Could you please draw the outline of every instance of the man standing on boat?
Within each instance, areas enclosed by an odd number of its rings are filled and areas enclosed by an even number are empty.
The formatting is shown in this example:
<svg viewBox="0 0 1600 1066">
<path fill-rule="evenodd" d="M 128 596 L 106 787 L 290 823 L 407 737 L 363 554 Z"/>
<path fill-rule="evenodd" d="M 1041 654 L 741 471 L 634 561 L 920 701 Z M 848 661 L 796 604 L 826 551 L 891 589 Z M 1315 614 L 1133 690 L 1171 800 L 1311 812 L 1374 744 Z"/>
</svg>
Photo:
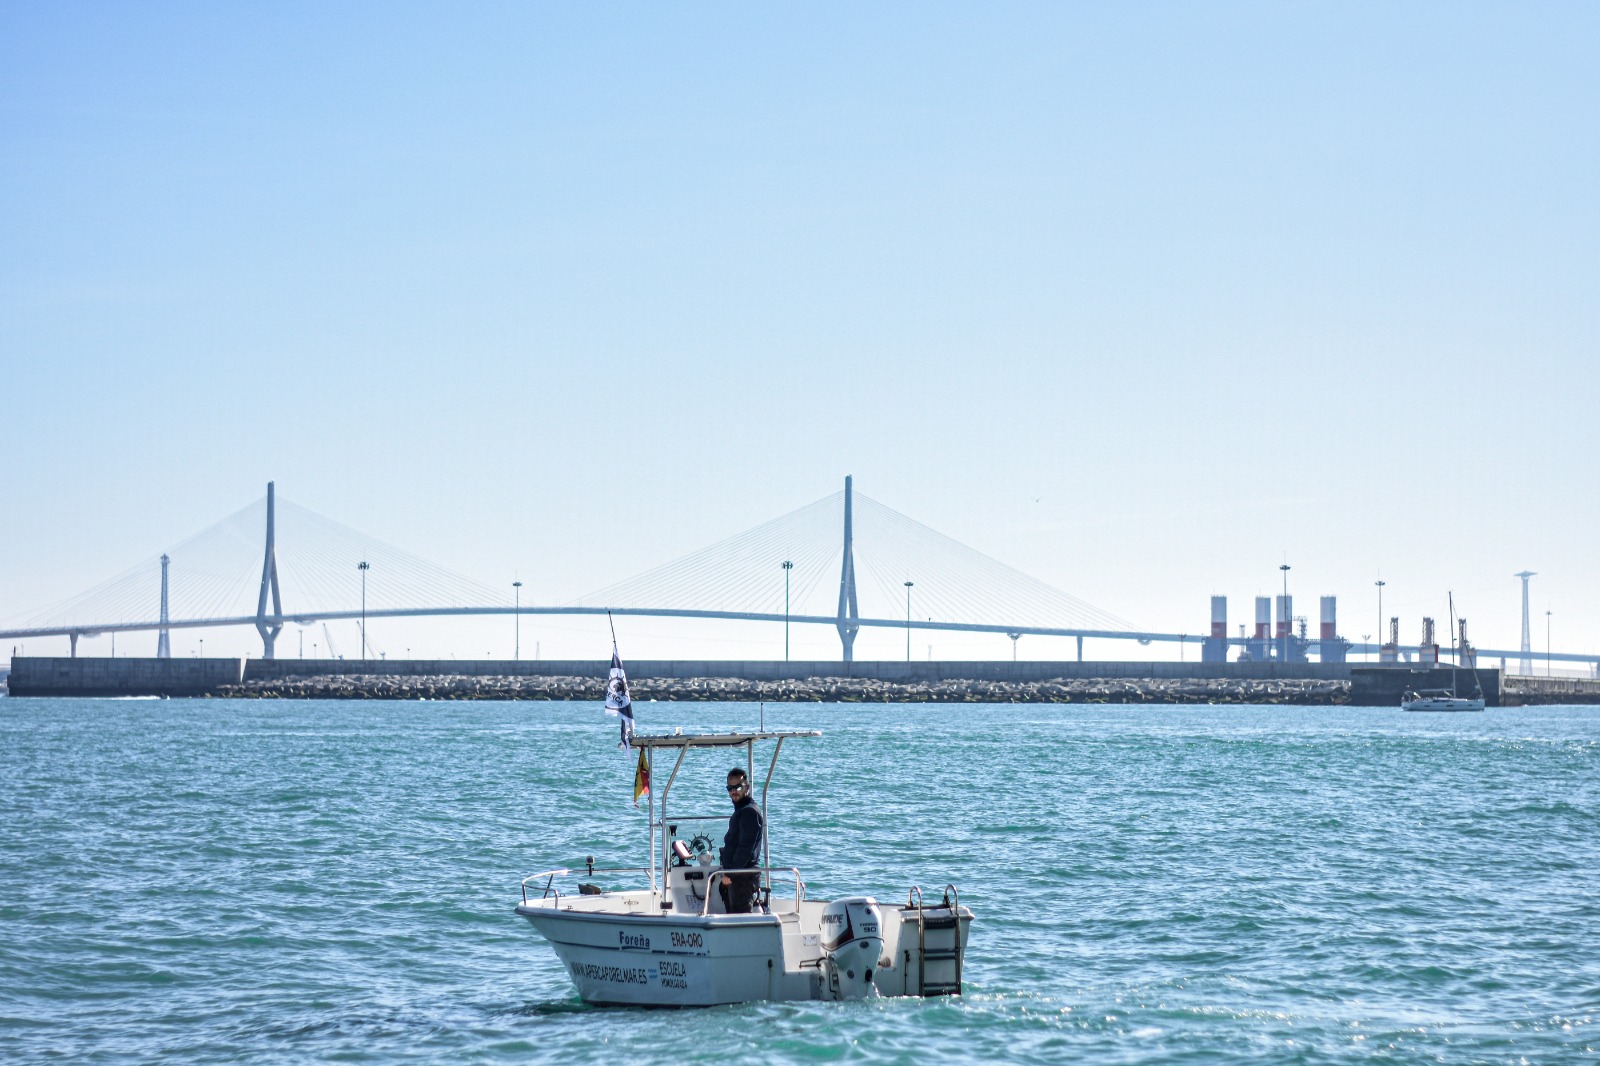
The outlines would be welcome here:
<svg viewBox="0 0 1600 1066">
<path fill-rule="evenodd" d="M 750 869 L 759 865 L 761 843 L 764 830 L 764 818 L 751 796 L 746 770 L 735 768 L 727 774 L 727 791 L 734 807 L 719 858 L 720 865 L 725 869 Z M 721 877 L 719 889 L 727 914 L 751 913 L 759 882 L 759 874 L 726 874 Z"/>
</svg>

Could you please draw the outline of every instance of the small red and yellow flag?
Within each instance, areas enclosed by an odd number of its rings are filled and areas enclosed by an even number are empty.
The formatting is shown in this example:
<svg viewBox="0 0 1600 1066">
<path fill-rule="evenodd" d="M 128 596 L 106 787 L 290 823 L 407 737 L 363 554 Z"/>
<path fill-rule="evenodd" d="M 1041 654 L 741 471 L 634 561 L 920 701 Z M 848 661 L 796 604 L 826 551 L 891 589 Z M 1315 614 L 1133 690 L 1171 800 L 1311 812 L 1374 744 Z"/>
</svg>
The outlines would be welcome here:
<svg viewBox="0 0 1600 1066">
<path fill-rule="evenodd" d="M 634 806 L 638 806 L 640 798 L 650 793 L 650 769 L 647 748 L 641 748 L 635 774 L 634 787 Z"/>
</svg>

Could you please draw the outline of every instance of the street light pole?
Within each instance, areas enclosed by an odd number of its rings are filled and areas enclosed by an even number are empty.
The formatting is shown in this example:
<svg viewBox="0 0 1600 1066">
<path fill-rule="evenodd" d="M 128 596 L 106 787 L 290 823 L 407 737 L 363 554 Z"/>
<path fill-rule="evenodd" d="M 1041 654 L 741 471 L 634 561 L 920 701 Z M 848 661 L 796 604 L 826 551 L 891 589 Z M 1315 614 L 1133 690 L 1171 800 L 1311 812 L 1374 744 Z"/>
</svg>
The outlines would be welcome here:
<svg viewBox="0 0 1600 1066">
<path fill-rule="evenodd" d="M 1547 624 L 1547 677 L 1551 676 L 1551 649 L 1550 626 L 1551 610 L 1546 610 Z"/>
<path fill-rule="evenodd" d="M 906 590 L 907 609 L 906 622 L 906 660 L 909 664 L 911 660 L 911 592 L 914 582 L 908 580 L 904 582 Z"/>
<path fill-rule="evenodd" d="M 1286 663 L 1289 657 L 1290 631 L 1292 623 L 1290 618 L 1289 603 L 1287 592 L 1287 574 L 1291 567 L 1286 563 L 1279 566 L 1283 579 L 1283 598 L 1281 602 L 1281 607 L 1284 617 L 1282 621 L 1283 627 L 1283 636 L 1280 654 L 1280 662 Z"/>
<path fill-rule="evenodd" d="M 513 582 L 516 609 L 514 615 L 514 659 L 520 661 L 520 589 L 523 583 L 518 580 Z"/>
<path fill-rule="evenodd" d="M 362 655 L 363 662 L 368 658 L 366 631 L 366 587 L 367 573 L 370 568 L 370 564 L 364 560 L 358 563 L 361 579 L 361 633 Z"/>
<path fill-rule="evenodd" d="M 785 619 L 784 624 L 785 662 L 790 660 L 789 624 L 790 604 L 790 578 L 794 563 L 789 560 L 784 560 L 781 565 L 784 572 L 785 589 L 784 612 Z"/>
<path fill-rule="evenodd" d="M 1379 617 L 1378 636 L 1380 647 L 1383 643 L 1383 624 L 1382 595 L 1386 582 L 1380 579 L 1374 582 L 1378 590 L 1378 607 Z"/>
</svg>

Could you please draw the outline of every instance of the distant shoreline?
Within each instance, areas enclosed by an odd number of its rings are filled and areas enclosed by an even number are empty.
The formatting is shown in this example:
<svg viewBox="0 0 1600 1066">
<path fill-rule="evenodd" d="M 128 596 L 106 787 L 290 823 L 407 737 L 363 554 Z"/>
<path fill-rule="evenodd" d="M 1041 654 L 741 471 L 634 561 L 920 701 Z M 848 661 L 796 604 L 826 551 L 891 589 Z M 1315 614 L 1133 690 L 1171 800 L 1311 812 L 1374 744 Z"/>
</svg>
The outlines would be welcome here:
<svg viewBox="0 0 1600 1066">
<path fill-rule="evenodd" d="M 1323 706 L 1348 704 L 1351 682 L 1325 679 L 1061 678 L 1038 681 L 945 680 L 926 682 L 900 682 L 844 677 L 774 680 L 706 677 L 638 679 L 631 684 L 634 700 L 672 702 L 1012 703 L 1187 704 L 1275 704 Z M 461 675 L 406 676 L 357 674 L 298 676 L 248 681 L 218 687 L 206 694 L 218 698 L 404 700 L 424 699 L 487 700 L 600 701 L 603 697 L 603 680 L 590 677 L 465 676 Z"/>
<path fill-rule="evenodd" d="M 1326 706 L 1398 707 L 1403 691 L 1447 688 L 1464 683 L 1446 667 L 1267 662 L 1191 663 L 1098 661 L 854 662 L 644 660 L 628 663 L 632 692 L 640 700 L 883 703 L 967 703 L 1268 704 Z M 12 697 L 100 697 L 139 696 L 313 699 L 601 700 L 606 666 L 604 661 L 302 660 L 38 657 L 14 659 L 8 682 Z M 1600 704 L 1600 679 L 1504 676 L 1494 668 L 1471 670 L 1471 686 L 1481 689 L 1489 705 Z"/>
</svg>

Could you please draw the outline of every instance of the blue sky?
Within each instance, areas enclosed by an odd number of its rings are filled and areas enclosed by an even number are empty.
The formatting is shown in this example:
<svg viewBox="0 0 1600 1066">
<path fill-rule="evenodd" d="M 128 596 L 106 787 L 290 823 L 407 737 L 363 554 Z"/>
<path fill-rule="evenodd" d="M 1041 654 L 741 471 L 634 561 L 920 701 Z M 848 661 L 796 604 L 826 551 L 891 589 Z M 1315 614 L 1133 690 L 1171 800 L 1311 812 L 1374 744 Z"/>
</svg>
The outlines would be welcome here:
<svg viewBox="0 0 1600 1066">
<path fill-rule="evenodd" d="M 64 3 L 0 8 L 0 449 L 7 473 L 0 517 L 0 621 L 33 613 L 160 551 L 256 498 L 269 478 L 294 501 L 492 585 L 520 577 L 530 598 L 561 603 L 824 496 L 853 473 L 860 491 L 1113 613 L 1158 630 L 1202 631 L 1211 593 L 1227 594 L 1237 623 L 1289 560 L 1299 612 L 1337 593 L 1348 637 L 1375 629 L 1377 576 L 1407 636 L 1453 592 L 1483 646 L 1518 640 L 1518 569 L 1536 569 L 1534 612 L 1550 610 L 1556 650 L 1600 650 L 1600 570 L 1594 563 L 1600 139 L 1600 9 L 1588 4 L 690 5 L 133 5 Z M 637 654 L 766 655 L 762 636 L 640 623 Z M 548 653 L 584 654 L 594 635 L 579 622 L 548 630 Z M 441 654 L 454 636 L 406 634 Z M 1010 654 L 1005 643 L 932 654 Z"/>
</svg>

